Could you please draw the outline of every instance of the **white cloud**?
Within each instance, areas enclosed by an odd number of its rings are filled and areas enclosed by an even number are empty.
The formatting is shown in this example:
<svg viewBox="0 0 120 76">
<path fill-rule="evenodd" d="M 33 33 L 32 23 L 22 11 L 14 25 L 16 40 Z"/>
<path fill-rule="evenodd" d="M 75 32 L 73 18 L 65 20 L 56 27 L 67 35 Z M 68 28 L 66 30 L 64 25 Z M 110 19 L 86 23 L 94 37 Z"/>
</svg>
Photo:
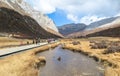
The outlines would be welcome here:
<svg viewBox="0 0 120 76">
<path fill-rule="evenodd" d="M 76 23 L 80 22 L 79 21 L 78 17 L 71 14 L 68 14 L 67 17 L 68 19 L 74 21 Z"/>
<path fill-rule="evenodd" d="M 56 12 L 55 11 L 56 8 L 51 4 L 50 0 L 35 0 L 34 6 L 37 10 L 47 14 L 50 13 Z"/>
<path fill-rule="evenodd" d="M 115 17 L 118 16 L 120 16 L 120 13 L 119 13 L 115 15 Z"/>
<path fill-rule="evenodd" d="M 100 17 L 100 18 L 96 16 L 85 16 L 81 18 L 80 21 L 82 23 L 86 23 L 87 25 L 93 22 L 98 21 L 107 17 Z"/>
<path fill-rule="evenodd" d="M 87 23 L 85 22 L 89 23 L 93 21 L 99 20 L 100 19 L 106 17 L 114 16 L 120 12 L 120 0 L 34 0 L 33 5 L 33 7 L 36 7 L 36 9 L 42 12 L 47 14 L 52 13 L 56 11 L 56 9 L 60 9 L 60 10 L 64 11 L 65 14 L 66 12 L 66 17 L 71 20 L 75 22 L 81 21 Z M 29 2 L 32 0 L 25 0 Z M 91 19 L 86 19 L 89 18 Z"/>
</svg>

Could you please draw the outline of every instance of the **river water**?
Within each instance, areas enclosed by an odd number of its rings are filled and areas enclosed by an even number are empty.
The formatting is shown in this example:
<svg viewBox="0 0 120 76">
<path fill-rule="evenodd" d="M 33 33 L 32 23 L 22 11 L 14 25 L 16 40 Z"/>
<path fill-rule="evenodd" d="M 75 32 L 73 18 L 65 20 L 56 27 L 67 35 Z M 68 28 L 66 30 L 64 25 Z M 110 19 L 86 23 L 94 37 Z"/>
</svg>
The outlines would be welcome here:
<svg viewBox="0 0 120 76">
<path fill-rule="evenodd" d="M 91 58 L 88 57 L 84 55 L 79 53 L 75 53 L 69 50 L 62 49 L 61 46 L 59 46 L 54 49 L 50 49 L 47 51 L 39 53 L 38 56 L 44 56 L 46 57 L 46 61 L 47 61 L 45 66 L 40 67 L 40 75 L 38 76 L 104 76 L 103 74 L 103 70 L 104 70 L 100 64 L 96 62 Z"/>
</svg>

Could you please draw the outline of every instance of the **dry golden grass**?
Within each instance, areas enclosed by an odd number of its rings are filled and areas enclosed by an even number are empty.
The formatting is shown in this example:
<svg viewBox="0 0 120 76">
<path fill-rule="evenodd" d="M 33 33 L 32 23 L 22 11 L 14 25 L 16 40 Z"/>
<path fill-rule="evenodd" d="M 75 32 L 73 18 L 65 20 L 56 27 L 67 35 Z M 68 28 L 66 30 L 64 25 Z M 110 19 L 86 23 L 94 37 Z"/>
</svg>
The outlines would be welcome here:
<svg viewBox="0 0 120 76">
<path fill-rule="evenodd" d="M 32 43 L 32 40 L 26 39 L 20 39 L 12 38 L 4 37 L 0 37 L 0 49 L 3 48 L 15 46 L 24 45 L 28 43 L 26 42 Z"/>
<path fill-rule="evenodd" d="M 120 41 L 120 38 L 116 38 L 106 37 L 95 37 L 97 38 L 94 37 L 92 38 L 82 39 L 77 39 L 77 42 L 79 40 L 80 44 L 76 45 L 70 44 L 74 41 L 76 41 L 76 39 L 66 42 L 64 40 L 60 43 L 65 42 L 62 44 L 64 44 L 63 48 L 68 49 L 74 51 L 80 52 L 84 54 L 90 56 L 88 57 L 92 57 L 96 60 L 100 62 L 102 62 L 105 67 L 109 67 L 111 68 L 106 68 L 105 75 L 106 76 L 120 76 L 120 53 L 115 53 L 107 54 L 103 54 L 103 53 L 105 49 L 91 49 L 90 45 L 89 47 L 90 43 L 89 41 L 92 40 L 97 40 L 95 41 L 103 40 L 116 41 Z"/>
<path fill-rule="evenodd" d="M 118 68 L 113 68 L 110 67 L 106 68 L 105 72 L 105 76 L 120 76 L 120 69 Z"/>
<path fill-rule="evenodd" d="M 46 50 L 50 48 L 51 46 L 52 48 L 57 46 L 58 44 L 59 43 L 54 43 L 52 44 L 51 44 L 39 47 L 34 49 L 28 50 L 24 52 L 23 52 L 10 56 L 0 59 L 0 76 L 38 76 L 39 72 L 38 74 L 38 70 L 39 62 L 42 60 L 43 60 L 44 57 L 42 57 L 42 59 L 38 57 L 35 55 L 38 53 Z"/>
</svg>

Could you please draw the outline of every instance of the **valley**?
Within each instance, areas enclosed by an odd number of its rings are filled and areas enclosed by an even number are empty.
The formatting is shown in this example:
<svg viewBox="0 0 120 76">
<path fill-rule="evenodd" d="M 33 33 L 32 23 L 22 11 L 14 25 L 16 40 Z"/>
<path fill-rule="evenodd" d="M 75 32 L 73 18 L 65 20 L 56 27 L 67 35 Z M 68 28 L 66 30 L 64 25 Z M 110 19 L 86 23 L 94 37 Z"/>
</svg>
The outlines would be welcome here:
<svg viewBox="0 0 120 76">
<path fill-rule="evenodd" d="M 120 15 L 118 6 L 120 2 L 107 0 L 103 2 L 99 0 L 94 1 L 70 0 L 72 1 L 64 0 L 58 1 L 52 0 L 0 0 L 0 76 L 120 76 L 120 60 L 119 62 L 120 56 Z M 104 11 L 103 9 L 104 6 Z"/>
</svg>

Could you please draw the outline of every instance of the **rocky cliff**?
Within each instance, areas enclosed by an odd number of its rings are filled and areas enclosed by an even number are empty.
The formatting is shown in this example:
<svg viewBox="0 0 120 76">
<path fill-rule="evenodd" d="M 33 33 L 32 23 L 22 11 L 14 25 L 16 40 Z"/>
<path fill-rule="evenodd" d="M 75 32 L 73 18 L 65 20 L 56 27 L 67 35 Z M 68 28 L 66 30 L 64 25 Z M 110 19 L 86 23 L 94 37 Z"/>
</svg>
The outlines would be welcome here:
<svg viewBox="0 0 120 76">
<path fill-rule="evenodd" d="M 14 34 L 14 36 L 20 36 L 32 38 L 32 37 L 36 38 L 34 37 L 47 38 L 56 37 L 60 37 L 63 35 L 59 34 L 58 30 L 55 25 L 53 21 L 45 15 L 39 12 L 34 10 L 32 7 L 22 0 L 1 0 L 0 3 L 0 31 L 1 33 L 5 33 Z M 48 28 L 51 30 L 53 31 L 49 31 Z"/>
</svg>

